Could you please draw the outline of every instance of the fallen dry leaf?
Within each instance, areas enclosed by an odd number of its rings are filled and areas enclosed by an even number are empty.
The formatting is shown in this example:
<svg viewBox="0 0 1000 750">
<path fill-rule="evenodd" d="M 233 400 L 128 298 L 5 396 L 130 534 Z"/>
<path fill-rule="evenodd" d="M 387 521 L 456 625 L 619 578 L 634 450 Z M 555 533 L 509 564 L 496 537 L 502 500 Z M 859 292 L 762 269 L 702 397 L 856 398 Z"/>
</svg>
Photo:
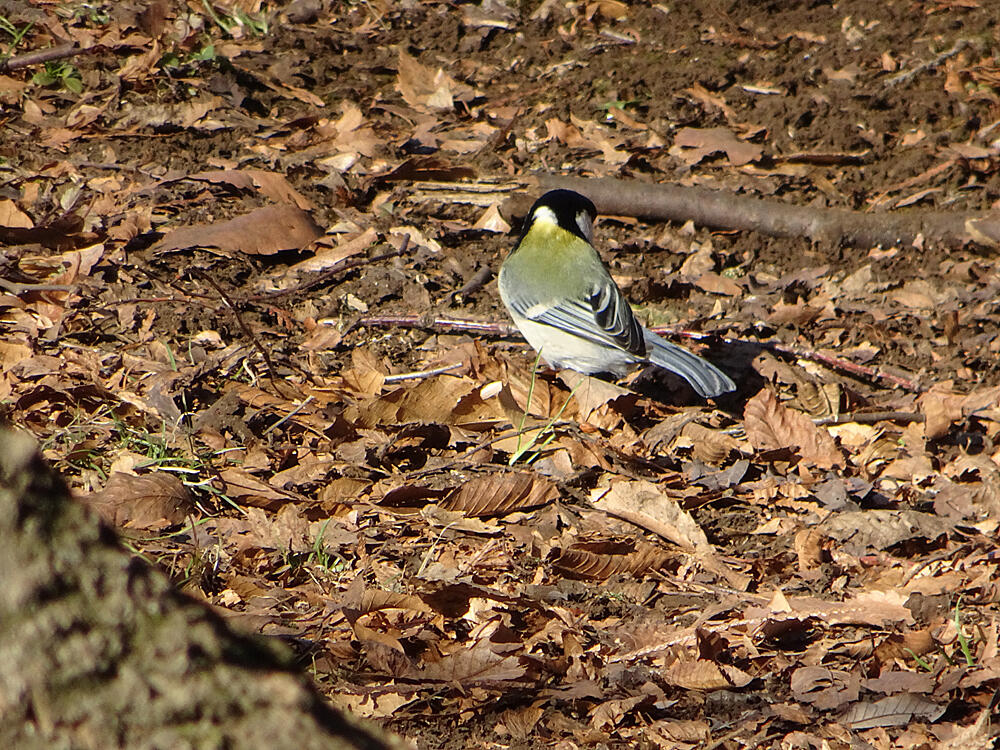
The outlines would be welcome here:
<svg viewBox="0 0 1000 750">
<path fill-rule="evenodd" d="M 288 203 L 293 204 L 304 211 L 308 211 L 314 208 L 311 202 L 291 186 L 283 174 L 260 169 L 229 169 L 198 172 L 187 176 L 191 180 L 227 184 L 245 191 L 258 191 L 272 202 L 277 204 Z"/>
<path fill-rule="evenodd" d="M 110 477 L 104 489 L 91 495 L 82 497 L 81 500 L 114 526 L 153 530 L 180 523 L 195 510 L 191 493 L 175 475 L 163 472 L 140 475 L 115 472 Z"/>
<path fill-rule="evenodd" d="M 858 731 L 877 727 L 900 726 L 908 725 L 916 718 L 933 723 L 943 716 L 947 706 L 938 704 L 918 695 L 907 693 L 902 693 L 871 702 L 861 702 L 853 704 L 842 717 L 842 721 L 853 729 Z"/>
<path fill-rule="evenodd" d="M 288 250 L 301 250 L 323 235 L 323 230 L 317 225 L 309 214 L 298 207 L 287 204 L 260 207 L 249 213 L 231 220 L 210 224 L 184 227 L 171 231 L 150 249 L 155 252 L 164 253 L 197 247 L 217 249 L 226 254 L 243 253 L 253 255 L 269 255 Z"/>
<path fill-rule="evenodd" d="M 686 127 L 679 129 L 675 137 L 674 144 L 670 149 L 671 154 L 680 158 L 689 164 L 697 164 L 708 156 L 717 153 L 725 153 L 732 164 L 738 166 L 760 159 L 762 152 L 761 147 L 739 139 L 729 129 L 720 127 L 704 129 Z"/>
<path fill-rule="evenodd" d="M 809 417 L 802 413 L 788 408 L 780 404 L 772 391 L 766 387 L 746 403 L 744 415 L 744 425 L 748 438 L 755 448 L 769 450 L 792 448 L 807 462 L 821 468 L 831 468 L 844 465 L 843 455 L 828 432 L 815 426 Z"/>
<path fill-rule="evenodd" d="M 559 494 L 555 486 L 547 480 L 529 473 L 521 472 L 475 478 L 455 489 L 443 499 L 442 506 L 451 511 L 459 511 L 469 516 L 482 517 L 507 514 L 519 510 L 526 510 L 544 505 L 558 498 Z"/>
</svg>

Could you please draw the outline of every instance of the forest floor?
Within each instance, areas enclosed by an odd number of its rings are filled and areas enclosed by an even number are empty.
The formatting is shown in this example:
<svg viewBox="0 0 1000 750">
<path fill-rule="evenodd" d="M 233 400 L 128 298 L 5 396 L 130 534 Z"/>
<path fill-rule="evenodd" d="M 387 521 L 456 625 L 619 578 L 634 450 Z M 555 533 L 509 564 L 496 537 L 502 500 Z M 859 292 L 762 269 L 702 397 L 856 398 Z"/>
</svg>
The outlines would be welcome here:
<svg viewBox="0 0 1000 750">
<path fill-rule="evenodd" d="M 128 546 L 244 628 L 288 640 L 329 699 L 424 747 L 992 748 L 991 712 L 1000 683 L 1000 444 L 1000 278 L 993 248 L 930 243 L 870 248 L 607 215 L 596 224 L 600 253 L 642 317 L 727 370 L 739 391 L 706 403 L 681 384 L 644 375 L 621 390 L 595 382 L 573 391 L 511 332 L 493 280 L 542 173 L 669 183 L 866 213 L 987 210 L 1000 198 L 1000 8 L 975 0 L 746 3 L 387 2 L 0 2 L 0 304 L 0 393 L 5 419 L 33 433 L 78 495 L 120 528 Z M 58 58 L 40 62 L 24 55 L 70 43 Z"/>
</svg>

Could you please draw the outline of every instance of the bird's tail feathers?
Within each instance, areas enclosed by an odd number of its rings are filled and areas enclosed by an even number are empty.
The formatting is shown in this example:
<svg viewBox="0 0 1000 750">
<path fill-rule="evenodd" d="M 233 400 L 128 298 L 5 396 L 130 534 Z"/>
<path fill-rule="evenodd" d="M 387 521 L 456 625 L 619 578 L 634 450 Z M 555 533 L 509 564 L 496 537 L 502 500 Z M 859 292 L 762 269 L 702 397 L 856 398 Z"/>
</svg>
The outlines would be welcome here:
<svg viewBox="0 0 1000 750">
<path fill-rule="evenodd" d="M 735 383 L 726 374 L 709 362 L 681 347 L 666 341 L 657 335 L 647 331 L 646 338 L 649 361 L 684 378 L 703 398 L 713 397 L 736 389 Z"/>
</svg>

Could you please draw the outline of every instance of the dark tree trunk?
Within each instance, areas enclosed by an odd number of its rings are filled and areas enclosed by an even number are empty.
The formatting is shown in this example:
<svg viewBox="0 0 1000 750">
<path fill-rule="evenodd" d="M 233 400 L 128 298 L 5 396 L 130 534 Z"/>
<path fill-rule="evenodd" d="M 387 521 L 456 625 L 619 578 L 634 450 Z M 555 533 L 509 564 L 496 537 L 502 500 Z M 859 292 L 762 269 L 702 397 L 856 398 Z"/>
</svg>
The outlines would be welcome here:
<svg viewBox="0 0 1000 750">
<path fill-rule="evenodd" d="M 163 574 L 122 550 L 112 530 L 71 499 L 63 482 L 41 459 L 30 437 L 0 428 L 0 747 L 7 748 L 359 748 L 399 748 L 402 744 L 336 711 L 291 664 L 289 652 L 263 638 L 236 634 L 205 605 L 177 592 Z"/>
</svg>

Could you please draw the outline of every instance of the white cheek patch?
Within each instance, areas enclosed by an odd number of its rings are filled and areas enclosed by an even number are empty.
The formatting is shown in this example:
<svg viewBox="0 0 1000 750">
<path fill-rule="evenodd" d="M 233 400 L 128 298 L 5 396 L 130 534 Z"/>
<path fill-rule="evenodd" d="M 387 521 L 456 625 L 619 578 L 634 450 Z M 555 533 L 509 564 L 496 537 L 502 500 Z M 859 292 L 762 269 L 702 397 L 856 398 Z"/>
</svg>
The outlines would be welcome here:
<svg viewBox="0 0 1000 750">
<path fill-rule="evenodd" d="M 586 240 L 592 244 L 593 244 L 593 224 L 590 216 L 587 211 L 579 211 L 576 216 L 576 220 L 577 224 Z"/>
<path fill-rule="evenodd" d="M 538 206 L 534 212 L 532 218 L 532 223 L 537 224 L 543 224 L 558 225 L 558 220 L 553 210 L 549 206 Z"/>
</svg>

